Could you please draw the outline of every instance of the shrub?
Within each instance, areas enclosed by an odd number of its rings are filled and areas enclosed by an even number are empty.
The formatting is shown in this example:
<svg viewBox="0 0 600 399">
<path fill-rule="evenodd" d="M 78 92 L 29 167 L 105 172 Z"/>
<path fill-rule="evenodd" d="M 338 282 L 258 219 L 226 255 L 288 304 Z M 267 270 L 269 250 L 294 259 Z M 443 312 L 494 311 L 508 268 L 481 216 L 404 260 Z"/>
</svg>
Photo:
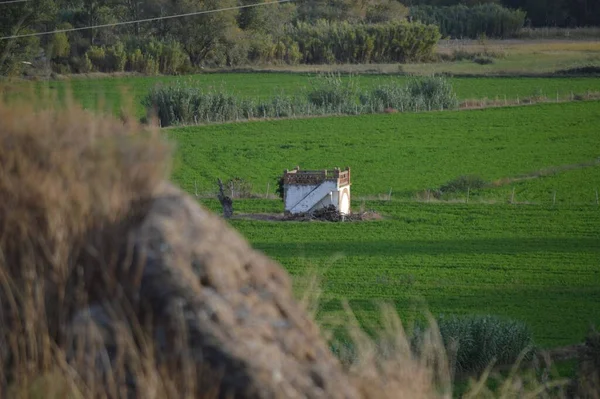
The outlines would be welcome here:
<svg viewBox="0 0 600 399">
<path fill-rule="evenodd" d="M 244 179 L 239 177 L 235 177 L 225 182 L 224 186 L 231 192 L 231 198 L 252 198 L 252 184 Z"/>
<path fill-rule="evenodd" d="M 410 80 L 407 86 L 412 101 L 417 110 L 422 109 L 436 110 L 439 109 L 453 109 L 458 107 L 458 99 L 452 86 L 446 78 L 438 77 L 427 77 L 425 78 L 414 78 Z"/>
<path fill-rule="evenodd" d="M 103 72 L 119 72 L 124 71 L 126 66 L 128 57 L 127 57 L 123 43 L 118 43 L 113 46 L 105 47 L 91 46 L 87 51 L 85 55 L 87 56 L 91 63 L 93 70 Z"/>
<path fill-rule="evenodd" d="M 384 112 L 391 109 L 403 112 L 408 111 L 451 109 L 458 107 L 458 100 L 452 87 L 447 80 L 441 77 L 425 77 L 423 78 L 414 78 L 404 85 L 400 85 L 394 82 L 378 86 L 361 96 L 361 103 L 365 112 Z"/>
<path fill-rule="evenodd" d="M 369 63 L 414 62 L 433 58 L 434 48 L 440 36 L 437 26 L 400 21 L 372 24 L 353 24 L 346 22 L 331 22 L 320 20 L 314 24 L 306 23 L 297 23 L 286 28 L 286 36 L 293 42 L 297 43 L 299 51 L 302 55 L 301 62 L 310 64 L 345 63 Z"/>
<path fill-rule="evenodd" d="M 218 92 L 206 92 L 199 88 L 187 86 L 181 82 L 173 86 L 158 86 L 150 90 L 149 94 L 144 98 L 143 103 L 148 109 L 155 108 L 162 126 L 174 125 L 187 123 L 220 122 L 239 119 L 244 116 L 242 111 L 244 107 L 242 102 L 232 95 Z"/>
<path fill-rule="evenodd" d="M 78 73 L 87 73 L 93 70 L 93 65 L 87 53 L 82 56 L 83 57 L 78 57 L 74 56 L 69 59 L 69 63 L 73 72 Z"/>
<path fill-rule="evenodd" d="M 575 378 L 573 379 L 569 388 L 572 397 L 589 398 L 596 397 L 598 392 L 600 392 L 600 333 L 595 327 L 591 327 L 584 341 L 584 346 L 580 351 L 578 365 Z"/>
<path fill-rule="evenodd" d="M 104 47 L 92 46 L 86 51 L 85 56 L 90 62 L 92 67 L 91 70 L 96 71 L 105 71 L 105 59 L 106 55 Z"/>
<path fill-rule="evenodd" d="M 292 117 L 296 116 L 338 114 L 352 114 L 386 112 L 393 108 L 402 111 L 416 111 L 430 109 L 442 109 L 455 108 L 458 104 L 452 86 L 442 78 L 436 77 L 414 79 L 405 86 L 395 82 L 380 86 L 368 92 L 361 93 L 352 79 L 344 79 L 339 75 L 322 75 L 313 81 L 313 88 L 301 95 L 287 96 L 283 93 L 276 95 L 270 99 L 257 101 L 239 98 L 228 93 L 209 91 L 180 82 L 171 86 L 155 86 L 142 101 L 149 111 L 155 109 L 163 126 L 182 124 L 190 124 L 231 121 L 242 119 Z"/>
<path fill-rule="evenodd" d="M 138 72 L 146 74 L 173 74 L 184 73 L 186 70 L 186 62 L 190 61 L 180 45 L 176 40 L 164 39 L 130 37 L 125 42 L 125 47 L 127 55 L 127 59 L 126 70 Z"/>
<path fill-rule="evenodd" d="M 361 105 L 371 112 L 383 112 L 387 109 L 393 109 L 402 111 L 409 110 L 410 96 L 406 87 L 395 83 L 388 83 L 390 84 L 380 85 L 361 96 Z"/>
<path fill-rule="evenodd" d="M 125 70 L 125 66 L 127 61 L 127 57 L 123 43 L 118 43 L 112 46 L 106 48 L 105 63 L 106 72 L 121 72 Z"/>
<path fill-rule="evenodd" d="M 465 192 L 469 189 L 477 189 L 485 187 L 486 183 L 481 177 L 474 175 L 465 175 L 457 178 L 441 186 L 439 190 L 443 193 Z"/>
<path fill-rule="evenodd" d="M 52 59 L 59 59 L 68 57 L 70 52 L 70 46 L 69 41 L 67 36 L 65 32 L 60 32 L 53 35 L 50 42 L 50 54 Z M 66 29 L 72 27 L 66 23 L 66 26 L 61 26 L 60 29 Z"/>
<path fill-rule="evenodd" d="M 354 82 L 351 78 L 347 79 L 342 79 L 341 75 L 330 74 L 322 75 L 313 83 L 313 89 L 307 94 L 309 103 L 322 109 L 328 113 L 342 112 L 352 108 L 356 108 L 356 99 L 358 94 L 358 90 Z"/>
<path fill-rule="evenodd" d="M 478 374 L 482 372 L 493 362 L 499 365 L 513 365 L 524 351 L 530 351 L 524 356 L 528 360 L 533 354 L 533 344 L 532 335 L 527 325 L 521 322 L 489 315 L 483 316 L 474 315 L 466 316 L 439 317 L 438 325 L 442 339 L 452 365 L 456 373 Z M 422 327 L 417 326 L 412 339 L 414 348 L 418 353 L 421 342 Z"/>
<path fill-rule="evenodd" d="M 136 49 L 136 50 L 129 54 L 126 69 L 130 71 L 138 72 L 150 75 L 156 74 L 159 72 L 159 68 L 158 64 L 155 59 L 151 54 L 143 54 L 140 49 Z"/>
</svg>

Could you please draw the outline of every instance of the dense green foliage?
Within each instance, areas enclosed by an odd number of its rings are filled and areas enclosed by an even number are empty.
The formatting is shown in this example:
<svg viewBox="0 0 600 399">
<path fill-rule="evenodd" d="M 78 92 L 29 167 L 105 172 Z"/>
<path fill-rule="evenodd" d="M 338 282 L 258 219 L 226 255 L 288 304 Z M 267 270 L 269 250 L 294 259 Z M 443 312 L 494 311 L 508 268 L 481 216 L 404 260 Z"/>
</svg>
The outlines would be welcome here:
<svg viewBox="0 0 600 399">
<path fill-rule="evenodd" d="M 410 10 L 397 0 L 298 0 L 294 2 L 231 10 L 234 5 L 255 5 L 267 0 L 185 0 L 173 2 L 154 0 L 139 2 L 124 0 L 31 0 L 22 2 L 2 4 L 0 12 L 0 37 L 64 29 L 73 31 L 0 41 L 0 75 L 22 75 L 49 76 L 52 72 L 68 73 L 133 71 L 148 74 L 182 74 L 208 66 L 232 66 L 256 63 L 350 63 L 409 62 L 430 59 L 441 28 L 442 35 L 458 37 L 505 37 L 514 35 L 523 24 L 526 13 L 534 25 L 591 25 L 600 23 L 600 3 L 589 0 L 544 0 L 462 1 L 454 0 L 404 0 Z M 189 16 L 142 23 L 109 26 L 114 23 L 185 14 Z M 228 10 L 197 15 L 188 14 L 223 8 Z M 437 24 L 440 28 L 415 22 L 406 22 L 407 17 L 411 20 Z M 97 29 L 87 29 L 96 25 L 105 25 Z"/>
<path fill-rule="evenodd" d="M 491 315 L 480 315 L 446 316 L 442 314 L 435 321 L 448 356 L 451 372 L 459 380 L 467 376 L 478 376 L 488 367 L 492 364 L 496 366 L 511 366 L 516 363 L 521 354 L 528 361 L 535 350 L 535 346 L 531 331 L 525 322 Z M 343 362 L 350 363 L 358 358 L 354 344 L 341 330 L 331 342 L 331 350 Z M 417 320 L 408 333 L 408 337 L 413 353 L 417 356 L 422 356 L 425 333 L 430 327 L 430 320 Z M 371 322 L 374 336 L 375 350 L 382 356 L 389 355 L 389 348 L 393 347 L 388 338 L 378 333 L 381 327 Z M 390 282 L 380 275 L 378 281 L 383 284 Z"/>
<path fill-rule="evenodd" d="M 434 25 L 428 25 L 404 22 L 391 22 L 376 24 L 354 24 L 346 22 L 332 23 L 325 20 L 319 20 L 316 24 L 300 23 L 291 27 L 288 32 L 289 37 L 297 44 L 301 56 L 300 61 L 304 63 L 379 63 L 423 61 L 433 58 L 433 50 L 440 37 L 438 28 Z"/>
<path fill-rule="evenodd" d="M 133 71 L 148 74 L 179 74 L 209 66 L 232 66 L 253 63 L 295 63 L 414 61 L 431 58 L 433 48 L 439 36 L 436 27 L 406 22 L 407 9 L 395 0 L 338 0 L 337 13 L 331 13 L 317 1 L 299 2 L 298 8 L 293 2 L 238 9 L 236 5 L 256 5 L 265 1 L 206 0 L 169 2 L 162 0 L 135 2 L 127 0 L 32 0 L 0 5 L 0 37 L 61 29 L 72 31 L 15 40 L 0 40 L 0 75 L 48 75 L 52 72 L 64 73 Z M 109 26 L 114 23 L 175 15 L 187 15 L 158 21 Z M 87 29 L 96 25 L 105 25 L 97 29 Z M 202 12 L 224 9 L 218 12 Z"/>
<path fill-rule="evenodd" d="M 391 108 L 402 112 L 452 109 L 457 108 L 458 102 L 456 95 L 450 84 L 442 77 L 414 78 L 405 83 L 393 82 L 375 87 L 364 92 L 354 85 L 352 80 L 343 79 L 338 75 L 325 75 L 318 79 L 314 87 L 305 93 L 292 96 L 277 95 L 269 99 L 250 100 L 220 91 L 204 91 L 200 88 L 180 83 L 173 86 L 160 86 L 153 88 L 143 101 L 149 112 L 156 112 L 162 126 L 233 121 L 244 119 L 271 118 L 337 114 L 354 114 L 379 113 Z"/>
<path fill-rule="evenodd" d="M 596 0 L 403 0 L 402 2 L 409 7 L 425 5 L 438 7 L 451 6 L 459 4 L 464 4 L 468 6 L 476 6 L 482 4 L 500 4 L 506 7 L 514 9 L 521 9 L 527 13 L 527 23 L 536 26 L 559 26 L 564 27 L 587 26 L 596 26 L 600 25 L 600 3 Z"/>
<path fill-rule="evenodd" d="M 438 318 L 437 322 L 444 345 L 447 350 L 450 362 L 455 373 L 478 374 L 484 371 L 490 364 L 503 365 L 514 365 L 520 355 L 527 355 L 532 353 L 534 344 L 531 331 L 525 322 L 487 315 L 468 315 L 459 317 L 455 316 L 446 317 L 442 316 Z M 413 335 L 414 346 L 418 349 L 421 335 L 418 330 Z"/>
<path fill-rule="evenodd" d="M 484 4 L 472 7 L 460 4 L 455 6 L 443 7 L 421 6 L 411 8 L 411 14 L 413 18 L 428 24 L 434 24 L 438 26 L 442 35 L 457 38 L 477 38 L 483 35 L 488 37 L 505 38 L 516 35 L 523 26 L 525 21 L 525 11 L 508 9 L 496 4 Z"/>
</svg>

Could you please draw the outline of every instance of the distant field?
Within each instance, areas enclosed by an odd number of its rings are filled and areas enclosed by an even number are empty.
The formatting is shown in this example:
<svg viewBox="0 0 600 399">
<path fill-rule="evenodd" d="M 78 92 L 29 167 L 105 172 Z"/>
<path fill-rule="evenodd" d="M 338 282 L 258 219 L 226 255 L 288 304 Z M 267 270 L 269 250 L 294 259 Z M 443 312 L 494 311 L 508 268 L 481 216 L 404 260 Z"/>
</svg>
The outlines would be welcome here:
<svg viewBox="0 0 600 399">
<path fill-rule="evenodd" d="M 178 146 L 173 179 L 193 194 L 195 187 L 211 191 L 216 178 L 242 177 L 254 183 L 256 193 L 264 193 L 270 178 L 272 193 L 275 175 L 298 164 L 308 169 L 350 165 L 353 169 L 353 208 L 375 209 L 385 219 L 361 223 L 278 222 L 238 219 L 229 221 L 256 247 L 281 263 L 299 282 L 312 266 L 322 274 L 324 291 L 319 318 L 340 312 L 340 299 L 347 299 L 362 321 L 377 319 L 376 300 L 392 301 L 405 319 L 411 320 L 424 305 L 435 314 L 496 314 L 523 320 L 532 328 L 536 342 L 547 348 L 581 341 L 590 323 L 600 324 L 600 208 L 595 203 L 594 189 L 600 185 L 600 167 L 592 163 L 600 154 L 600 101 L 471 111 L 384 115 L 245 123 L 167 130 Z M 508 182 L 503 186 L 473 191 L 470 203 L 436 202 L 414 202 L 416 191 L 436 187 L 462 174 L 477 174 L 490 181 L 536 172 L 548 176 Z M 282 212 L 282 203 L 277 200 L 235 200 L 236 211 L 241 214 Z M 578 169 L 558 168 L 553 176 L 546 168 L 586 162 L 587 167 Z M 393 188 L 392 201 L 360 200 L 388 193 Z M 516 202 L 532 202 L 528 204 L 507 205 L 514 186 Z M 205 199 L 201 201 L 215 211 L 220 208 L 215 200 Z M 557 198 L 553 205 L 552 194 L 556 188 Z M 454 199 L 464 201 L 464 193 Z"/>
<path fill-rule="evenodd" d="M 70 86 L 76 99 L 89 108 L 97 108 L 102 101 L 111 109 L 118 110 L 121 104 L 121 98 L 123 93 L 132 98 L 135 114 L 140 117 L 144 115 L 145 111 L 140 102 L 150 88 L 157 84 L 169 84 L 180 81 L 198 84 L 207 89 L 224 90 L 246 97 L 263 98 L 282 93 L 293 94 L 310 87 L 315 74 L 269 73 L 212 73 L 181 77 L 111 77 L 92 79 L 79 78 L 68 81 L 54 81 L 37 83 L 38 87 L 48 87 L 53 91 L 61 93 L 68 84 Z M 509 99 L 522 98 L 542 94 L 550 98 L 563 97 L 573 93 L 584 93 L 588 91 L 600 92 L 600 79 L 595 78 L 454 78 L 450 79 L 460 99 Z M 376 75 L 360 75 L 353 77 L 361 87 L 367 88 L 393 79 L 403 81 L 408 78 Z"/>
<path fill-rule="evenodd" d="M 393 198 L 413 199 L 417 191 L 437 188 L 460 175 L 477 174 L 487 182 L 537 171 L 548 167 L 592 161 L 600 157 L 600 102 L 577 102 L 465 111 L 375 115 L 238 123 L 166 130 L 179 146 L 173 179 L 187 190 L 203 192 L 213 190 L 216 178 L 240 177 L 252 183 L 256 193 L 266 193 L 267 184 L 274 188 L 275 178 L 285 169 L 298 165 L 307 169 L 352 166 L 354 198 L 392 193 Z M 558 198 L 565 198 L 563 193 L 579 189 L 591 201 L 597 178 L 586 178 L 572 182 L 568 187 L 557 182 Z M 486 195 L 492 198 L 502 198 L 504 191 L 513 189 L 502 187 Z"/>
<path fill-rule="evenodd" d="M 486 201 L 495 199 L 501 202 L 507 202 L 511 198 L 514 188 L 514 203 L 533 203 L 547 205 L 558 204 L 571 206 L 576 205 L 595 205 L 600 201 L 600 177 L 600 155 L 596 165 L 563 171 L 557 171 L 549 175 L 540 177 L 526 177 L 506 183 L 501 187 L 483 189 L 474 191 L 471 199 L 476 201 L 480 199 Z"/>
</svg>

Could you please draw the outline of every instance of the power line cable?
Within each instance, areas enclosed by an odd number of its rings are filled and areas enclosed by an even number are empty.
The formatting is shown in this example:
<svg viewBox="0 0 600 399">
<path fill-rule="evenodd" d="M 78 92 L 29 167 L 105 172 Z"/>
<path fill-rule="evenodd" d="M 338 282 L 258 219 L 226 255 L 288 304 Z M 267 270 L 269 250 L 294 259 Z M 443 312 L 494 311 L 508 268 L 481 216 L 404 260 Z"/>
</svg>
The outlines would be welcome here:
<svg viewBox="0 0 600 399">
<path fill-rule="evenodd" d="M 0 2 L 0 5 L 8 4 L 17 3 L 27 2 L 31 0 L 10 0 L 8 1 L 4 1 Z"/>
<path fill-rule="evenodd" d="M 0 37 L 0 40 L 4 40 L 38 36 L 67 32 L 68 32 L 117 26 L 156 21 L 183 17 L 199 15 L 215 13 L 226 11 L 263 6 L 268 5 L 285 3 L 295 1 L 293 0 L 279 0 L 275 1 L 230 7 L 210 10 L 206 10 L 174 15 L 149 18 L 130 21 L 124 21 L 106 24 L 57 30 L 10 36 Z M 27 0 L 17 0 L 20 1 L 29 1 Z"/>
</svg>

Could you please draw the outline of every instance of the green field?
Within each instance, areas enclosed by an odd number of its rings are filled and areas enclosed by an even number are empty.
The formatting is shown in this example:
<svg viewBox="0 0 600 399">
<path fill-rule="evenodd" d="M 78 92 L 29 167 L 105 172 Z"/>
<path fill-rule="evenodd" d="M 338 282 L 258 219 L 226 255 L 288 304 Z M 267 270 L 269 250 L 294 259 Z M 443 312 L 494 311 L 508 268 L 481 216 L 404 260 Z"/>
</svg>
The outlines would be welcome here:
<svg viewBox="0 0 600 399">
<path fill-rule="evenodd" d="M 323 222 L 305 223 L 266 222 L 238 220 L 231 222 L 254 246 L 280 262 L 294 275 L 303 275 L 310 266 L 317 266 L 323 275 L 324 297 L 321 302 L 321 311 L 341 311 L 339 299 L 347 299 L 362 321 L 379 317 L 375 301 L 382 300 L 394 303 L 404 318 L 414 317 L 411 307 L 422 302 L 435 314 L 495 314 L 525 321 L 530 326 L 539 345 L 550 347 L 578 342 L 583 338 L 590 323 L 600 324 L 600 234 L 597 228 L 600 222 L 600 210 L 596 207 L 586 207 L 551 209 L 543 207 L 515 207 L 504 205 L 420 204 L 369 202 L 366 207 L 374 208 L 387 218 L 383 221 L 337 224 Z"/>
<path fill-rule="evenodd" d="M 225 90 L 246 97 L 265 98 L 282 92 L 292 94 L 310 87 L 315 74 L 273 73 L 209 73 L 183 77 L 121 77 L 92 79 L 80 78 L 67 81 L 38 82 L 38 87 L 49 87 L 52 91 L 62 92 L 66 86 L 70 86 L 76 99 L 89 108 L 98 108 L 99 101 L 103 101 L 115 110 L 120 106 L 122 93 L 132 97 L 136 114 L 143 117 L 145 111 L 140 103 L 151 87 L 159 83 L 166 84 L 182 81 L 191 82 L 208 89 Z M 600 79 L 592 78 L 461 78 L 450 79 L 460 99 L 516 99 L 541 94 L 553 99 L 558 95 L 562 97 L 575 93 L 596 92 L 600 91 Z M 408 78 L 376 75 L 360 75 L 353 77 L 361 87 L 367 88 L 393 79 L 403 81 Z"/>
<path fill-rule="evenodd" d="M 268 182 L 273 187 L 275 179 L 283 170 L 298 165 L 306 169 L 352 166 L 354 198 L 388 193 L 391 187 L 394 198 L 413 198 L 416 191 L 435 188 L 461 175 L 476 174 L 489 181 L 536 171 L 547 167 L 591 161 L 600 157 L 600 101 L 489 109 L 485 110 L 355 116 L 228 124 L 167 130 L 179 145 L 173 179 L 185 189 L 192 192 L 197 188 L 201 192 L 213 190 L 216 177 L 226 179 L 236 176 L 252 182 L 256 193 L 265 193 Z M 599 185 L 597 176 L 584 180 L 591 201 L 594 185 Z M 558 184 L 555 190 L 568 190 Z"/>
<path fill-rule="evenodd" d="M 238 176 L 252 182 L 257 193 L 265 193 L 266 183 L 287 168 L 299 165 L 308 169 L 350 165 L 353 169 L 353 208 L 375 209 L 384 220 L 354 223 L 300 222 L 275 222 L 241 219 L 230 221 L 254 246 L 280 262 L 292 275 L 301 276 L 314 266 L 322 273 L 325 293 L 321 301 L 321 316 L 341 311 L 340 299 L 347 299 L 362 321 L 378 318 L 377 300 L 393 302 L 404 318 L 412 318 L 423 304 L 435 314 L 496 314 L 523 320 L 532 328 L 536 342 L 545 348 L 581 341 L 590 323 L 600 324 L 600 208 L 595 203 L 595 189 L 600 187 L 600 167 L 592 162 L 600 156 L 600 101 L 467 111 L 341 117 L 229 124 L 167 130 L 178 147 L 173 179 L 189 191 L 214 189 L 214 179 Z M 434 188 L 462 174 L 478 174 L 487 181 L 515 177 L 551 167 L 587 163 L 569 170 L 556 169 L 554 174 L 512 182 L 502 186 L 473 191 L 470 203 L 446 201 L 415 202 L 415 193 L 427 188 Z M 282 212 L 281 201 L 256 199 L 233 202 L 240 213 Z M 393 187 L 392 201 L 372 200 L 378 194 L 386 193 Z M 219 210 L 215 200 L 202 200 L 210 209 Z M 516 205 L 507 204 L 514 186 Z"/>
</svg>

